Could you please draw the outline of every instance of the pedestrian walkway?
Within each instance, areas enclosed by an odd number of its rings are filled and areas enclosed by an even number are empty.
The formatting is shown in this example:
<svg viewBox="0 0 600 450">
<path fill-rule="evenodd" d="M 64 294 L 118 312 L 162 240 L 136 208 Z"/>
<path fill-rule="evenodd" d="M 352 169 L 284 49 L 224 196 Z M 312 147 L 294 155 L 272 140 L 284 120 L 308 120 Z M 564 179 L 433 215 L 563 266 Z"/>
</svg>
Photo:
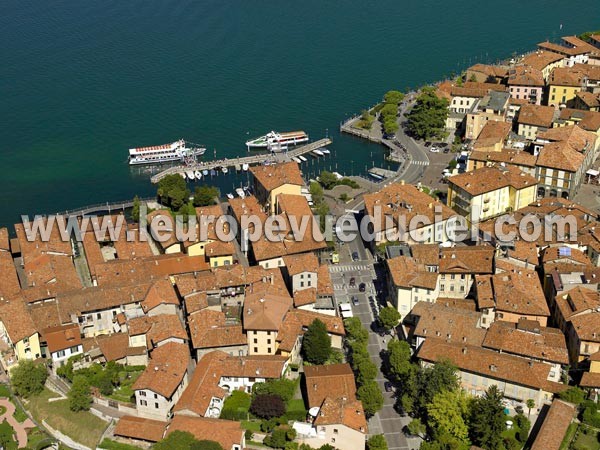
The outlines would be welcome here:
<svg viewBox="0 0 600 450">
<path fill-rule="evenodd" d="M 429 161 L 411 161 L 411 163 L 412 165 L 427 166 L 429 165 Z"/>
<path fill-rule="evenodd" d="M 25 422 L 19 423 L 14 417 L 15 409 L 15 405 L 6 398 L 2 398 L 0 401 L 0 406 L 6 407 L 6 412 L 0 416 L 0 423 L 6 420 L 9 425 L 14 429 L 15 433 L 18 443 L 18 448 L 26 448 L 28 440 L 26 428 L 34 428 L 35 424 L 28 418 Z"/>
<path fill-rule="evenodd" d="M 370 265 L 350 264 L 340 264 L 338 265 L 330 265 L 329 268 L 330 273 L 350 272 L 355 271 L 359 272 L 371 270 L 372 267 Z"/>
</svg>

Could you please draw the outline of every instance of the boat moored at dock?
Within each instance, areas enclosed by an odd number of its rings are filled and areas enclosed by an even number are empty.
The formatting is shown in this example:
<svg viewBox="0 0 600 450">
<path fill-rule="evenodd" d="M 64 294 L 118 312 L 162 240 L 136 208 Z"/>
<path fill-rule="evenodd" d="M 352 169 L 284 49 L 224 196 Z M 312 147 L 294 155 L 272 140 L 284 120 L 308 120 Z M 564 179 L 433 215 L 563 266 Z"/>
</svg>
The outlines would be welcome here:
<svg viewBox="0 0 600 450">
<path fill-rule="evenodd" d="M 317 149 L 316 149 L 311 152 L 314 156 L 324 156 L 324 154 L 321 150 Z"/>
<path fill-rule="evenodd" d="M 265 148 L 274 151 L 281 151 L 287 149 L 287 145 L 297 145 L 303 143 L 308 142 L 309 138 L 307 134 L 304 131 L 280 132 L 271 131 L 265 135 L 245 142 L 248 149 L 260 149 Z"/>
<path fill-rule="evenodd" d="M 150 164 L 156 164 L 173 161 L 182 161 L 188 158 L 192 158 L 204 154 L 206 150 L 204 147 L 188 147 L 186 141 L 180 140 L 167 144 L 155 146 L 134 148 L 129 149 L 129 165 Z"/>
</svg>

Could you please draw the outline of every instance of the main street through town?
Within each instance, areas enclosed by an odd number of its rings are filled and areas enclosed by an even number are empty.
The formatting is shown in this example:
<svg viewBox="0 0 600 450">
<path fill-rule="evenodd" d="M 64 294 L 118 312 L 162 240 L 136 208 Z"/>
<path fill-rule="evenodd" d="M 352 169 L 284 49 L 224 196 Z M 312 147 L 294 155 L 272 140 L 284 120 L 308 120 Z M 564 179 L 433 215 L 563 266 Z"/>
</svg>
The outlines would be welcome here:
<svg viewBox="0 0 600 450">
<path fill-rule="evenodd" d="M 412 420 L 407 416 L 401 416 L 394 408 L 396 394 L 385 392 L 385 385 L 386 380 L 381 370 L 381 352 L 387 348 L 387 341 L 393 338 L 389 336 L 381 337 L 372 326 L 376 320 L 379 309 L 383 306 L 383 298 L 379 293 L 385 289 L 383 277 L 370 251 L 359 237 L 352 241 L 338 246 L 340 255 L 340 264 L 329 266 L 336 299 L 338 304 L 348 303 L 352 305 L 353 315 L 359 318 L 363 327 L 369 331 L 368 350 L 372 360 L 379 369 L 376 380 L 384 396 L 384 407 L 369 420 L 369 435 L 384 434 L 387 441 L 389 450 L 415 450 L 419 448 L 420 442 L 419 438 L 407 437 L 402 430 Z M 347 218 L 354 217 L 353 213 L 346 213 Z M 364 283 L 364 292 L 360 292 L 360 285 Z M 358 304 L 352 301 L 353 297 L 358 300 Z"/>
</svg>

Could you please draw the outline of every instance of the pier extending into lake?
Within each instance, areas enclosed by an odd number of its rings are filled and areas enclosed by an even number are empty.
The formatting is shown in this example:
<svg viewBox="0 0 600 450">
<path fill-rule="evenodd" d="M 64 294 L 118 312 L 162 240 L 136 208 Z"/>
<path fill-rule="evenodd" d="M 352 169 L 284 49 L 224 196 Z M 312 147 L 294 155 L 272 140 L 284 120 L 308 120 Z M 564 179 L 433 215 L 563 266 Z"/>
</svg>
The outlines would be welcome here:
<svg viewBox="0 0 600 450">
<path fill-rule="evenodd" d="M 157 183 L 167 175 L 176 174 L 184 175 L 186 171 L 193 171 L 214 170 L 224 168 L 239 170 L 245 163 L 250 166 L 264 163 L 266 161 L 270 161 L 274 163 L 287 162 L 292 160 L 292 158 L 317 150 L 331 144 L 332 140 L 329 138 L 324 138 L 306 145 L 297 147 L 287 151 L 266 154 L 262 153 L 255 154 L 250 156 L 207 161 L 200 161 L 194 164 L 182 165 L 171 167 L 152 176 L 151 183 Z"/>
</svg>

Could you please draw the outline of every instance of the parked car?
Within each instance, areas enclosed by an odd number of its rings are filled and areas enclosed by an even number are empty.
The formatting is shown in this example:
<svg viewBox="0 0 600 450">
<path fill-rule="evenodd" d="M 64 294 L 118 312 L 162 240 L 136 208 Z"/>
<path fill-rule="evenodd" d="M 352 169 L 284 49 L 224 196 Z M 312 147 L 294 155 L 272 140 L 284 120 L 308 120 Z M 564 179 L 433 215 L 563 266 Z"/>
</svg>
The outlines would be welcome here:
<svg viewBox="0 0 600 450">
<path fill-rule="evenodd" d="M 433 145 L 430 149 L 430 152 L 435 153 L 439 153 L 439 149 L 437 147 L 433 147 Z"/>
<path fill-rule="evenodd" d="M 366 284 L 364 283 L 360 283 L 359 286 L 359 291 L 361 292 L 365 292 L 366 288 Z"/>
<path fill-rule="evenodd" d="M 445 147 L 443 152 L 445 153 L 449 153 L 450 152 L 450 148 L 449 147 Z"/>
<path fill-rule="evenodd" d="M 356 283 L 355 277 L 351 277 L 349 281 L 349 285 L 352 287 L 356 286 L 355 285 L 355 281 Z"/>
<path fill-rule="evenodd" d="M 425 142 L 424 146 L 427 147 L 431 146 L 432 143 L 430 141 L 426 141 L 428 142 Z"/>
<path fill-rule="evenodd" d="M 354 306 L 358 306 L 359 305 L 359 301 L 358 296 L 354 295 L 351 299 Z"/>
<path fill-rule="evenodd" d="M 387 381 L 384 383 L 385 391 L 388 392 L 388 393 L 393 391 L 393 384 L 388 381 Z"/>
<path fill-rule="evenodd" d="M 358 251 L 357 253 L 356 251 L 352 253 L 352 260 L 355 261 L 359 260 L 359 258 Z"/>
</svg>

